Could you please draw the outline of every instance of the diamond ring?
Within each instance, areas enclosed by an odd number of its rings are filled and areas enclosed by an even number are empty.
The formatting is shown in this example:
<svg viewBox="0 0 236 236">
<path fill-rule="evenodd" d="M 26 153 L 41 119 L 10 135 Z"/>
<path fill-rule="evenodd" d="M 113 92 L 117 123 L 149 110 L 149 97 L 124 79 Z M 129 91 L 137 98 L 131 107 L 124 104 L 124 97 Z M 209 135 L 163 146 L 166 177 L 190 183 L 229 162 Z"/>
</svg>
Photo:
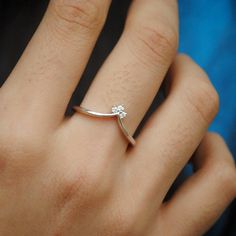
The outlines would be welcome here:
<svg viewBox="0 0 236 236">
<path fill-rule="evenodd" d="M 128 141 L 134 146 L 136 142 L 135 142 L 134 138 L 130 135 L 123 122 L 123 120 L 127 115 L 127 114 L 123 105 L 116 105 L 118 106 L 113 106 L 111 110 L 111 113 L 102 113 L 93 111 L 80 106 L 76 106 L 73 108 L 76 112 L 84 114 L 90 116 L 94 117 L 103 118 L 116 117 L 120 128 L 122 132 Z"/>
</svg>

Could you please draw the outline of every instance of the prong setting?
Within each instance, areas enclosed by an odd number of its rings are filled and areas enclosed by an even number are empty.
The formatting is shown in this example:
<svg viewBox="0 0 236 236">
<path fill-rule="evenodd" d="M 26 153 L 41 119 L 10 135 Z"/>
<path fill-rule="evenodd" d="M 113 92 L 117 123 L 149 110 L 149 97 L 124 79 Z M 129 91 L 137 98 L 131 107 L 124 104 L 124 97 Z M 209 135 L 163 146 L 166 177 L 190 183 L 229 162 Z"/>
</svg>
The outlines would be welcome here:
<svg viewBox="0 0 236 236">
<path fill-rule="evenodd" d="M 113 106 L 112 109 L 112 113 L 118 115 L 120 118 L 121 119 L 125 118 L 127 116 L 127 112 L 126 114 L 125 109 L 123 105 L 115 105 L 117 106 Z"/>
</svg>

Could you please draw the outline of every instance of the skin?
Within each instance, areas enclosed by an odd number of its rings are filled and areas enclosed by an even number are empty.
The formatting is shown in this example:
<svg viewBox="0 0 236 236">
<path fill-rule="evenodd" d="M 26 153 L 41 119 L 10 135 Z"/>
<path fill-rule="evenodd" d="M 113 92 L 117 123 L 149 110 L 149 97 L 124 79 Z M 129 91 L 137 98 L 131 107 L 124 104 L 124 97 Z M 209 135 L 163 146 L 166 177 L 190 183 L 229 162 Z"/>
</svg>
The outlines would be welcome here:
<svg viewBox="0 0 236 236">
<path fill-rule="evenodd" d="M 99 119 L 77 114 L 65 119 L 64 114 L 71 96 L 83 72 L 106 18 L 111 0 L 52 0 L 41 24 L 14 70 L 0 90 L 0 235 L 40 235 L 139 236 L 172 235 L 176 236 L 201 235 L 213 224 L 227 206 L 236 197 L 236 177 L 234 161 L 222 138 L 215 134 L 207 134 L 207 129 L 218 110 L 219 103 L 217 94 L 204 72 L 188 56 L 175 54 L 178 43 L 178 22 L 177 3 L 173 0 L 134 0 L 129 12 L 124 32 L 116 46 L 98 73 L 82 103 L 83 106 L 96 111 L 109 112 L 113 104 L 125 104 L 128 115 L 124 123 L 133 134 L 156 94 L 168 70 L 170 79 L 167 85 L 167 97 L 145 125 L 137 139 L 137 146 L 130 148 L 114 119 Z M 177 191 L 171 199 L 164 203 L 163 200 L 177 176 L 191 157 L 195 172 Z"/>
</svg>

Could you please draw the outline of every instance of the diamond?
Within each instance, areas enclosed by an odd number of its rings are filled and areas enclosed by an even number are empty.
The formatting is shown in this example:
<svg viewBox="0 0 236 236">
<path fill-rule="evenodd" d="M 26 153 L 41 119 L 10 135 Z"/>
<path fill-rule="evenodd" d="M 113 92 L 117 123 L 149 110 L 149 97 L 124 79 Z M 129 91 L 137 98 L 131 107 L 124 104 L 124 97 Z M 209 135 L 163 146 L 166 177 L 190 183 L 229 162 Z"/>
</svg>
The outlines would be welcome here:
<svg viewBox="0 0 236 236">
<path fill-rule="evenodd" d="M 112 109 L 112 113 L 117 114 L 120 118 L 121 119 L 125 118 L 127 114 L 125 111 L 125 110 L 124 106 L 120 105 L 116 106 L 113 106 Z"/>
</svg>

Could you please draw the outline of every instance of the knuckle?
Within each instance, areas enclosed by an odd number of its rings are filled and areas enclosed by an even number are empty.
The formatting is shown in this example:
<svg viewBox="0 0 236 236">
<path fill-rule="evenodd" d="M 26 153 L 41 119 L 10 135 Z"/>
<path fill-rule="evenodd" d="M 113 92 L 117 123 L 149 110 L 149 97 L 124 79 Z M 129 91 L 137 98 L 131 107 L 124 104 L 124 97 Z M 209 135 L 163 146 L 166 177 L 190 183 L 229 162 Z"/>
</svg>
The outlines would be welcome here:
<svg viewBox="0 0 236 236">
<path fill-rule="evenodd" d="M 185 96 L 186 100 L 190 106 L 194 108 L 194 112 L 198 113 L 201 119 L 208 124 L 211 122 L 218 112 L 219 108 L 219 96 L 218 94 L 212 85 L 207 81 L 197 81 L 199 82 L 195 83 L 194 84 L 192 80 L 191 82 L 185 90 Z"/>
<path fill-rule="evenodd" d="M 42 140 L 40 140 L 36 137 L 31 136 L 26 130 L 23 131 L 15 131 L 14 134 L 1 135 L 0 140 L 0 173 L 5 176 L 4 181 L 7 185 L 13 185 L 18 183 L 26 177 L 32 176 L 37 168 L 40 168 L 41 164 L 44 163 L 44 159 L 42 157 L 46 156 L 46 149 L 42 144 Z"/>
<path fill-rule="evenodd" d="M 71 27 L 75 26 L 77 28 L 78 26 L 83 29 L 85 29 L 89 31 L 97 30 L 104 23 L 105 17 L 99 3 L 93 0 L 54 0 L 52 3 L 54 11 L 58 18 L 68 26 Z"/>
<path fill-rule="evenodd" d="M 130 32 L 131 41 L 132 45 L 136 45 L 136 48 L 134 49 L 138 55 L 146 57 L 147 60 L 147 57 L 156 64 L 157 63 L 166 63 L 170 61 L 173 57 L 176 52 L 178 44 L 178 34 L 176 30 L 163 24 L 160 23 L 156 26 L 150 26 L 146 25 L 133 27 L 131 34 Z"/>
<path fill-rule="evenodd" d="M 214 177 L 217 182 L 221 187 L 223 186 L 225 194 L 231 198 L 233 197 L 234 199 L 236 196 L 236 176 L 235 165 L 226 161 L 219 160 L 219 161 L 215 163 L 214 167 L 212 170 L 214 173 Z"/>
<path fill-rule="evenodd" d="M 86 168 L 78 168 L 75 174 L 71 174 L 69 177 L 65 177 L 66 175 L 64 172 L 63 176 L 61 173 L 62 179 L 60 185 L 60 189 L 59 193 L 60 193 L 59 199 L 60 205 L 64 205 L 69 202 L 73 201 L 78 202 L 81 207 L 85 207 L 93 202 L 99 202 L 99 199 L 106 197 L 109 190 L 107 185 L 104 185 L 104 178 L 101 178 L 101 176 L 97 174 L 92 171 L 87 171 Z"/>
<path fill-rule="evenodd" d="M 71 144 L 67 143 L 67 134 L 71 135 L 70 131 L 66 130 L 66 135 L 60 135 L 52 141 L 55 152 L 53 154 L 53 159 L 70 160 L 75 160 L 72 162 L 65 162 L 65 165 L 60 165 L 55 172 L 55 177 L 58 187 L 58 201 L 59 205 L 64 204 L 71 201 L 80 202 L 81 206 L 82 207 L 94 201 L 99 201 L 100 198 L 105 198 L 111 192 L 113 184 L 113 172 L 108 171 L 107 166 L 107 161 L 103 157 L 103 161 L 94 157 L 105 155 L 103 150 L 99 150 L 94 147 L 78 151 L 71 152 Z M 83 141 L 81 141 L 81 145 L 83 146 Z M 85 158 L 88 161 L 84 162 Z M 68 175 L 68 168 L 70 172 Z M 88 159 L 89 157 L 94 159 Z"/>
<path fill-rule="evenodd" d="M 87 187 L 89 185 L 88 182 L 87 178 L 83 173 L 82 171 L 78 170 L 78 171 L 77 175 L 68 177 L 67 178 L 65 173 L 61 174 L 61 172 L 59 178 L 61 178 L 60 184 L 59 187 L 59 200 L 60 206 L 64 207 L 64 205 L 72 201 L 76 196 L 76 199 L 82 200 L 84 203 L 85 199 L 87 202 L 87 192 L 85 186 Z"/>
</svg>

